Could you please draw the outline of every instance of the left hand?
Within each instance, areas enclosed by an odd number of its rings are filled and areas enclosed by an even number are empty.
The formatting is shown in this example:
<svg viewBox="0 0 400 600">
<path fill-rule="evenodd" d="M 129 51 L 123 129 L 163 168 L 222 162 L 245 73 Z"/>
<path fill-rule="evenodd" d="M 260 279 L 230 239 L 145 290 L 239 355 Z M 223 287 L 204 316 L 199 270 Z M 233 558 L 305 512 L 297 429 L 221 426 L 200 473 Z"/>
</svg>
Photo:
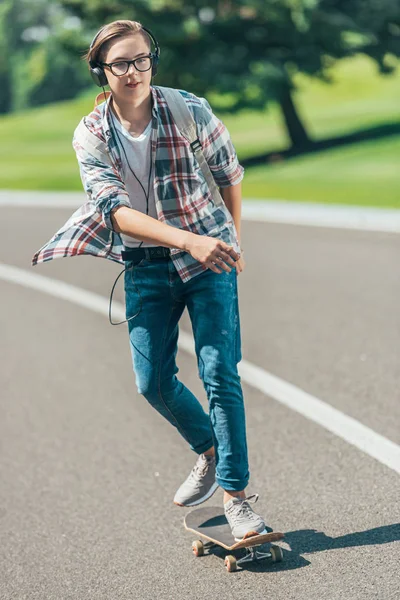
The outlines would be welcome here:
<svg viewBox="0 0 400 600">
<path fill-rule="evenodd" d="M 235 266 L 237 273 L 238 276 L 244 269 L 246 264 L 243 255 L 243 251 L 238 261 L 236 261 Z"/>
</svg>

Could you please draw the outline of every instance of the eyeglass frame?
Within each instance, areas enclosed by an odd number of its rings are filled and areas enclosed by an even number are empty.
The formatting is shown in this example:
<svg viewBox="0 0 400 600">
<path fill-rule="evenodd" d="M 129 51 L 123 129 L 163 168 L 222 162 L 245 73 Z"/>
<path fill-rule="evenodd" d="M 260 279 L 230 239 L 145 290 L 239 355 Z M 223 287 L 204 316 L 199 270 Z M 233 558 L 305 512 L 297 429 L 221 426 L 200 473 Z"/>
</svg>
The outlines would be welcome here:
<svg viewBox="0 0 400 600">
<path fill-rule="evenodd" d="M 137 59 L 128 60 L 124 60 L 114 61 L 111 63 L 105 63 L 103 62 L 99 63 L 101 67 L 105 66 L 109 67 L 112 73 L 115 77 L 122 77 L 128 73 L 129 71 L 130 65 L 133 64 L 135 68 L 138 72 L 146 72 L 152 68 L 154 56 L 154 53 L 149 53 L 149 54 L 142 56 L 135 58 Z M 112 65 L 117 64 L 122 62 L 127 63 L 128 67 L 125 73 L 120 75 L 116 75 L 113 71 L 112 69 Z M 142 70 L 142 71 L 138 69 L 135 63 L 139 60 L 144 58 L 150 58 L 151 60 L 150 66 L 148 69 Z"/>
</svg>

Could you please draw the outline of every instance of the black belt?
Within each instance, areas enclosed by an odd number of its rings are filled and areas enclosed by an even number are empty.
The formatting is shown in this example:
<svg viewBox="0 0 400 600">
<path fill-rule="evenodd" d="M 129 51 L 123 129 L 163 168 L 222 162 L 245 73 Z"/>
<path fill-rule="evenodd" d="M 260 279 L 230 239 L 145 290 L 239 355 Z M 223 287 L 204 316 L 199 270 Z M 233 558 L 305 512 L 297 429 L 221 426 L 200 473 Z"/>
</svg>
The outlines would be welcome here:
<svg viewBox="0 0 400 600">
<path fill-rule="evenodd" d="M 130 260 L 135 261 L 139 261 L 143 259 L 152 260 L 166 260 L 170 258 L 170 249 L 165 247 L 160 246 L 158 247 L 131 248 L 127 250 L 122 250 L 121 255 L 124 262 Z"/>
</svg>

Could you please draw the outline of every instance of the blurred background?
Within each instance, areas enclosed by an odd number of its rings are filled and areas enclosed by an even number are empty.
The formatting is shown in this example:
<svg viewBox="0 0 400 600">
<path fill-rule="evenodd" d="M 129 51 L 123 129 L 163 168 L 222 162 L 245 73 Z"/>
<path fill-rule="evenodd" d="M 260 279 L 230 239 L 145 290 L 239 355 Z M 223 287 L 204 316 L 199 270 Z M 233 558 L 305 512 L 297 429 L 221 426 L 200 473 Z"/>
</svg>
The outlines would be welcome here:
<svg viewBox="0 0 400 600">
<path fill-rule="evenodd" d="M 400 2 L 396 0 L 196 0 L 189 3 L 180 0 L 0 0 L 0 189 L 83 191 L 72 143 L 72 134 L 80 119 L 92 110 L 95 97 L 102 90 L 94 85 L 82 57 L 99 28 L 104 24 L 120 18 L 137 20 L 152 30 L 161 47 L 160 67 L 153 84 L 185 89 L 208 99 L 214 111 L 229 129 L 241 162 L 247 170 L 242 189 L 244 198 L 271 199 L 399 208 L 400 118 L 399 104 Z"/>
</svg>

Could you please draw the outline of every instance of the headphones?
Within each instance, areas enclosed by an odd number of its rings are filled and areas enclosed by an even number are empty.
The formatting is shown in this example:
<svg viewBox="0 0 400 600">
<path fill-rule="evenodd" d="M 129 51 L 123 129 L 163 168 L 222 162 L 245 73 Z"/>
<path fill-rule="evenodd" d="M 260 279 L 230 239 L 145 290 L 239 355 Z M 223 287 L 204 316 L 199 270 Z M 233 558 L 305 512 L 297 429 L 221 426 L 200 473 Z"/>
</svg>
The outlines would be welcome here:
<svg viewBox="0 0 400 600">
<path fill-rule="evenodd" d="M 102 87 L 108 85 L 107 78 L 103 68 L 99 64 L 92 60 L 90 60 L 89 63 L 91 76 L 97 86 Z M 152 60 L 152 65 L 151 74 L 153 78 L 157 73 L 160 53 L 160 48 L 157 41 L 151 32 L 151 31 L 142 26 L 141 30 L 146 31 L 152 40 L 155 47 L 155 52 L 150 53 Z M 89 54 L 96 40 L 104 28 L 105 26 L 101 28 L 92 41 L 89 48 Z"/>
</svg>

